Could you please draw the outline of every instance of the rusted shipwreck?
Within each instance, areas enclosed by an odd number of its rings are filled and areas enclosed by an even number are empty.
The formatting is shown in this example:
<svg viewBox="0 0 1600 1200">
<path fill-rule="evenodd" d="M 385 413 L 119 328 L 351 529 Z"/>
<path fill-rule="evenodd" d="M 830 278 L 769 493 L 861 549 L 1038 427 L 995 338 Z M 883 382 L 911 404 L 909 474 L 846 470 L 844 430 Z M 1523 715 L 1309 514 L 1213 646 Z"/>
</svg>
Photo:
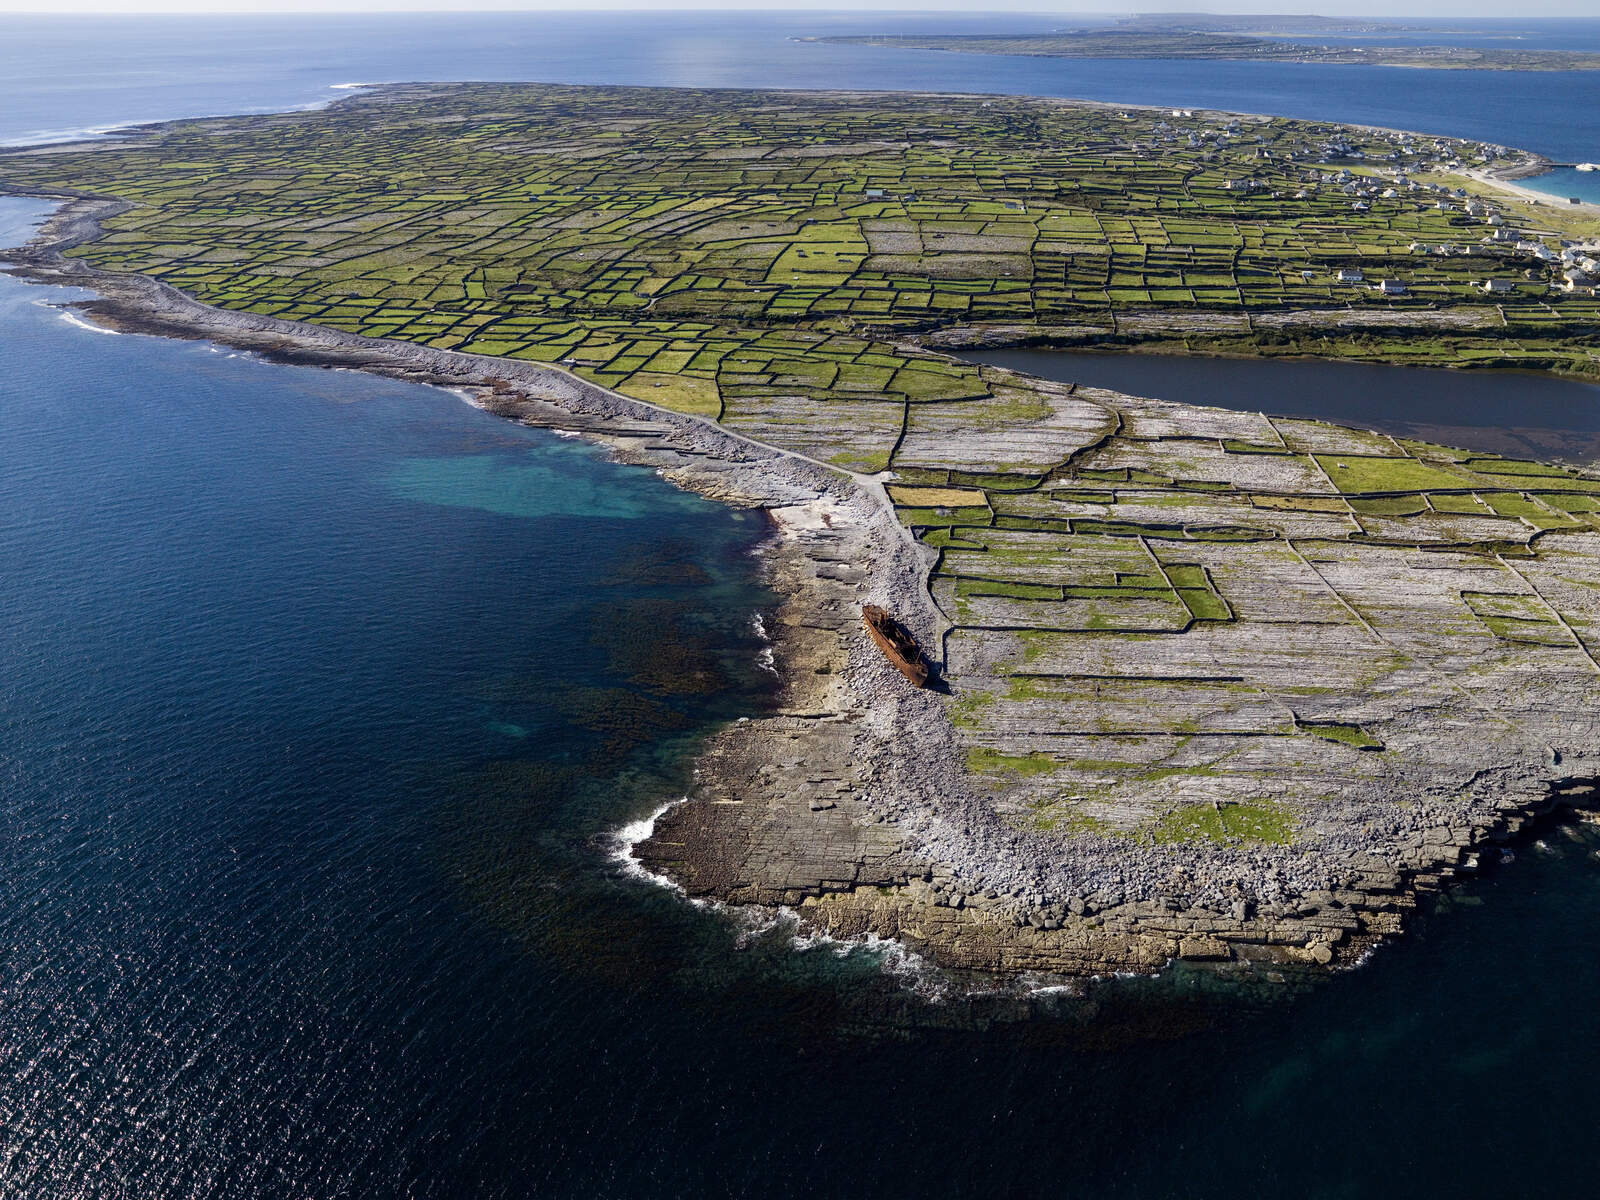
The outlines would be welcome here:
<svg viewBox="0 0 1600 1200">
<path fill-rule="evenodd" d="M 919 687 L 928 687 L 930 670 L 915 640 L 887 611 L 877 605 L 865 605 L 863 609 L 863 621 L 872 639 L 888 660 L 914 684 Z"/>
</svg>

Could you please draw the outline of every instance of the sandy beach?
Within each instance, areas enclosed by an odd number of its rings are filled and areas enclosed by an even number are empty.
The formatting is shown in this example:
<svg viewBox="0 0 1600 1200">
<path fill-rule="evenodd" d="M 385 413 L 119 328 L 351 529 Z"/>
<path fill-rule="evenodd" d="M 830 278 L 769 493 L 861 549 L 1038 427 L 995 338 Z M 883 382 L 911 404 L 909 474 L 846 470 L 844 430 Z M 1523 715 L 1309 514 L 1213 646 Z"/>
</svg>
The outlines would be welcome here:
<svg viewBox="0 0 1600 1200">
<path fill-rule="evenodd" d="M 1508 173 L 1479 168 L 1463 170 L 1462 174 L 1494 192 L 1508 198 L 1558 210 L 1562 213 L 1582 216 L 1600 222 L 1600 204 L 1588 202 L 1571 203 L 1569 198 L 1550 192 L 1541 191 L 1516 182 L 1517 179 L 1531 177 L 1523 172 Z M 1600 242 L 1599 232 L 1590 242 Z"/>
</svg>

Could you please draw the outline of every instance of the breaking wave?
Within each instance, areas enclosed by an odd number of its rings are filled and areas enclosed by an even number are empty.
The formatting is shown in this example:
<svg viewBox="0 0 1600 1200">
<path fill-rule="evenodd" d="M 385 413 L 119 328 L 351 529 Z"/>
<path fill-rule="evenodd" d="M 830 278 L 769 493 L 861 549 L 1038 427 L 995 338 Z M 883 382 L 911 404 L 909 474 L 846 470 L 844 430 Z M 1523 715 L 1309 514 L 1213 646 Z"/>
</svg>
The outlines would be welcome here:
<svg viewBox="0 0 1600 1200">
<path fill-rule="evenodd" d="M 762 670 L 776 677 L 779 673 L 775 665 L 774 649 L 762 613 L 758 611 L 753 614 L 751 623 L 754 633 L 763 644 L 756 657 L 756 665 Z"/>
<path fill-rule="evenodd" d="M 70 311 L 63 311 L 59 314 L 61 319 L 78 328 L 93 332 L 115 336 L 119 336 L 119 331 L 106 328 L 84 320 Z"/>
</svg>

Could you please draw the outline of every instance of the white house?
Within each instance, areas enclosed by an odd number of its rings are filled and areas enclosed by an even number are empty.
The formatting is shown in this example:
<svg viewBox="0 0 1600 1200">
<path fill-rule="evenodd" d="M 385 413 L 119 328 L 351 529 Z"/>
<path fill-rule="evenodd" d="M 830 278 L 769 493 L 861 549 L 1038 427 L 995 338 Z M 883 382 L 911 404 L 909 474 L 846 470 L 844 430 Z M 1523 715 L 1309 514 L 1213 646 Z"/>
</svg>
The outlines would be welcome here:
<svg viewBox="0 0 1600 1200">
<path fill-rule="evenodd" d="M 1376 290 L 1385 295 L 1402 295 L 1407 293 L 1407 287 L 1398 280 L 1384 279 L 1377 286 Z"/>
<path fill-rule="evenodd" d="M 1506 294 L 1515 290 L 1515 282 L 1508 280 L 1491 278 L 1483 281 L 1481 287 L 1484 292 L 1490 294 Z"/>
<path fill-rule="evenodd" d="M 1339 270 L 1336 277 L 1339 283 L 1359 283 L 1363 281 L 1363 275 L 1361 271 L 1347 268 Z"/>
</svg>

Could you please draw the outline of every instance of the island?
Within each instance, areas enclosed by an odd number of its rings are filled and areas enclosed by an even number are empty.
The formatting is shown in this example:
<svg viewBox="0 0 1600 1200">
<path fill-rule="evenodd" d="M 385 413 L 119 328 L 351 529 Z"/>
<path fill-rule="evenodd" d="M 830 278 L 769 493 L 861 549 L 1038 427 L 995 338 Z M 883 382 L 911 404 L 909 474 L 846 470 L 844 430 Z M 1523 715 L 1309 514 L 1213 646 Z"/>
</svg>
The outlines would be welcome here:
<svg viewBox="0 0 1600 1200">
<path fill-rule="evenodd" d="M 1044 33 L 844 35 L 799 39 L 833 43 L 968 53 L 1080 59 L 1178 59 L 1358 65 L 1467 70 L 1564 71 L 1600 69 L 1600 52 L 1452 45 L 1387 44 L 1374 40 L 1357 41 L 1353 33 L 1368 39 L 1411 32 L 1418 27 L 1383 23 L 1355 23 L 1315 17 L 1220 17 L 1207 14 L 1153 14 L 1122 19 L 1114 24 Z M 1317 35 L 1342 37 L 1334 43 L 1309 41 Z"/>
<path fill-rule="evenodd" d="M 781 913 L 831 937 L 895 939 L 939 966 L 1016 978 L 1157 970 L 1176 957 L 1240 970 L 1349 964 L 1399 929 L 1417 901 L 1533 819 L 1600 800 L 1600 474 L 1304 420 L 1193 407 L 1046 381 L 959 358 L 972 346 L 1054 345 L 1323 356 L 1600 375 L 1596 210 L 1541 205 L 1497 183 L 1535 160 L 1517 151 L 1428 135 L 1263 117 L 1008 97 L 417 83 L 365 91 L 321 111 L 175 122 L 112 139 L 0 155 L 0 189 L 64 202 L 10 270 L 95 291 L 85 311 L 112 327 L 217 340 L 279 359 L 361 369 L 452 387 L 507 418 L 576 432 L 709 497 L 767 510 L 777 529 L 764 561 L 783 603 L 771 621 L 778 702 L 715 733 L 701 751 L 693 791 L 640 824 L 622 843 L 630 867 L 703 900 Z M 885 644 L 915 647 L 927 677 L 889 661 Z"/>
</svg>

